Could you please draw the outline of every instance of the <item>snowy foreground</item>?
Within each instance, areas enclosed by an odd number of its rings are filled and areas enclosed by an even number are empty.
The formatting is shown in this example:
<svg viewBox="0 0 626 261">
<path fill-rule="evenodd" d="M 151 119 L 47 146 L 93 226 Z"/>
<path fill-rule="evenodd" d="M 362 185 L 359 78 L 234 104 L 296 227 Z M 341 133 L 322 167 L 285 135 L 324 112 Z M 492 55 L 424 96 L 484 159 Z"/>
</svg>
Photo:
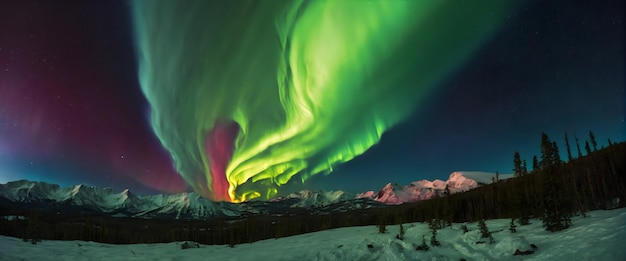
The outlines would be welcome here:
<svg viewBox="0 0 626 261">
<path fill-rule="evenodd" d="M 459 260 L 463 259 L 470 260 L 626 260 L 626 208 L 607 211 L 592 211 L 587 218 L 577 217 L 573 219 L 573 226 L 564 231 L 551 233 L 544 230 L 540 221 L 533 219 L 531 225 L 517 227 L 517 233 L 511 233 L 508 229 L 510 220 L 487 220 L 487 225 L 495 240 L 495 244 L 488 244 L 489 239 L 481 239 L 476 222 L 467 224 L 470 232 L 463 234 L 460 223 L 440 230 L 437 237 L 442 247 L 432 247 L 427 251 L 418 251 L 414 248 L 422 242 L 422 235 L 426 235 L 426 242 L 430 245 L 430 232 L 427 224 L 421 223 L 405 224 L 405 240 L 394 239 L 399 230 L 399 226 L 389 226 L 386 234 L 380 234 L 377 227 L 373 226 L 342 228 L 284 238 L 266 240 L 248 244 L 237 245 L 233 248 L 222 245 L 215 246 L 201 245 L 197 248 L 181 250 L 181 242 L 150 244 L 115 245 L 80 241 L 44 241 L 34 245 L 12 237 L 0 236 L 0 260 L 254 260 Z M 531 250 L 530 244 L 534 244 L 538 247 L 535 253 L 524 256 L 512 256 L 517 249 L 522 251 Z M 488 241 L 478 245 L 476 241 Z"/>
</svg>

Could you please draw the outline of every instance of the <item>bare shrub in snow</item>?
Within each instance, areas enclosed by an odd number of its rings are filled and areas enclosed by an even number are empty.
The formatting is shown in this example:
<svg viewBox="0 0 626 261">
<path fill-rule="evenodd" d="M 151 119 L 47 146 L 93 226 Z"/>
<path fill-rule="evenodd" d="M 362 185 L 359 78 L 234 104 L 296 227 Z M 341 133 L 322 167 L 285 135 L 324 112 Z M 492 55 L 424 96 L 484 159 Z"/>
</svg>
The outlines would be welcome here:
<svg viewBox="0 0 626 261">
<path fill-rule="evenodd" d="M 444 220 L 434 219 L 433 219 L 428 222 L 428 224 L 430 229 L 440 229 L 444 227 L 445 227 L 446 224 Z"/>
<path fill-rule="evenodd" d="M 402 240 L 404 239 L 405 231 L 402 224 L 400 224 L 400 229 L 399 234 L 396 235 L 396 239 Z"/>
<path fill-rule="evenodd" d="M 427 251 L 429 250 L 429 246 L 426 244 L 425 237 L 426 236 L 422 235 L 422 244 L 417 246 L 416 249 L 416 250 L 421 251 Z"/>
<path fill-rule="evenodd" d="M 379 233 L 386 233 L 387 229 L 386 231 L 386 225 L 384 224 L 380 224 L 379 223 L 378 228 Z"/>
<path fill-rule="evenodd" d="M 523 226 L 528 225 L 530 224 L 530 220 L 528 216 L 526 215 L 524 216 L 522 216 L 518 218 L 518 223 Z"/>
</svg>

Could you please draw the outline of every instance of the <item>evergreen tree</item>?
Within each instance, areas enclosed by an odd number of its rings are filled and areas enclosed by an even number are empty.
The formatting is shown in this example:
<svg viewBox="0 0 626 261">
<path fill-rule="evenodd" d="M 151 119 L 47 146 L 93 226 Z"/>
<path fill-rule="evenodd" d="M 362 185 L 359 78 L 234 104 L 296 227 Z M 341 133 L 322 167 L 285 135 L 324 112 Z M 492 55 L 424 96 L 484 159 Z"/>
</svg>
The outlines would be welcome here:
<svg viewBox="0 0 626 261">
<path fill-rule="evenodd" d="M 488 238 L 490 235 L 490 233 L 487 227 L 484 219 L 481 219 L 479 222 L 479 227 L 481 234 L 481 238 Z"/>
<path fill-rule="evenodd" d="M 558 164 L 562 163 L 562 161 L 560 157 L 560 153 L 556 142 L 552 142 L 553 160 L 553 164 Z"/>
<path fill-rule="evenodd" d="M 553 232 L 562 230 L 568 228 L 571 222 L 570 217 L 573 212 L 572 205 L 563 182 L 563 172 L 558 170 L 556 167 L 550 167 L 542 171 L 541 176 L 541 185 L 542 189 L 540 190 L 541 196 L 542 219 L 544 227 L 549 231 Z"/>
<path fill-rule="evenodd" d="M 587 141 L 585 141 L 585 149 L 587 153 L 587 155 L 590 155 L 592 151 L 591 150 L 590 145 L 589 147 L 589 142 Z"/>
<path fill-rule="evenodd" d="M 582 155 L 581 150 L 579 145 L 579 141 L 577 137 L 578 136 L 575 136 L 576 146 L 577 146 L 578 158 L 582 157 Z"/>
<path fill-rule="evenodd" d="M 514 154 L 514 161 L 513 159 L 514 167 L 513 169 L 514 173 L 514 177 L 518 177 L 523 175 L 522 164 L 521 158 L 519 152 L 516 151 Z"/>
<path fill-rule="evenodd" d="M 509 230 L 511 233 L 515 233 L 517 232 L 515 223 L 514 222 L 514 218 L 512 218 L 510 224 Z"/>
<path fill-rule="evenodd" d="M 565 134 L 565 142 L 567 151 L 568 161 L 568 162 L 572 160 L 572 157 L 571 150 L 568 137 L 567 132 Z"/>
<path fill-rule="evenodd" d="M 545 169 L 550 166 L 553 165 L 554 154 L 553 149 L 553 145 L 546 133 L 542 133 L 541 140 L 541 154 L 540 169 Z"/>
<path fill-rule="evenodd" d="M 526 160 L 523 160 L 522 163 L 522 176 L 527 175 L 528 173 Z"/>
<path fill-rule="evenodd" d="M 437 247 L 440 246 L 440 242 L 436 239 L 437 231 L 435 228 L 432 228 L 431 231 L 432 235 L 431 237 L 431 241 L 430 241 L 432 246 L 434 247 L 437 246 Z"/>
<path fill-rule="evenodd" d="M 34 211 L 32 211 L 29 216 L 27 225 L 26 232 L 24 235 L 23 240 L 25 242 L 30 242 L 33 244 L 35 244 L 41 241 L 40 236 L 40 223 L 38 218 L 38 214 Z"/>
<path fill-rule="evenodd" d="M 597 151 L 597 143 L 594 135 L 593 132 L 589 131 L 589 133 L 590 141 L 593 147 L 593 151 Z"/>
<path fill-rule="evenodd" d="M 539 165 L 538 160 L 536 155 L 534 156 L 533 157 L 533 171 L 537 171 L 539 169 Z"/>
</svg>

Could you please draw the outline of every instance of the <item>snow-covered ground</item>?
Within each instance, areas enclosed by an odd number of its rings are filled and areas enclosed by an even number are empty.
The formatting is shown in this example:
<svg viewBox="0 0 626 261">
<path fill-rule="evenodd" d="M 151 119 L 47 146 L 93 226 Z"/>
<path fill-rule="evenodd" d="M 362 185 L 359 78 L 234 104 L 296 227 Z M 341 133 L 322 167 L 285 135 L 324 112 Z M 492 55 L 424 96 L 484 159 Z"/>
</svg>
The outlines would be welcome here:
<svg viewBox="0 0 626 261">
<path fill-rule="evenodd" d="M 400 226 L 389 226 L 386 234 L 380 234 L 377 227 L 373 226 L 342 228 L 283 238 L 266 240 L 248 244 L 237 245 L 233 248 L 222 245 L 202 245 L 198 248 L 181 249 L 180 242 L 157 244 L 140 244 L 118 245 L 79 241 L 44 241 L 34 245 L 12 237 L 0 236 L 0 260 L 462 260 L 604 260 L 626 260 L 626 208 L 607 211 L 592 211 L 587 218 L 577 217 L 573 219 L 573 226 L 561 232 L 551 233 L 544 230 L 540 221 L 533 219 L 531 225 L 517 227 L 517 233 L 512 233 L 508 230 L 510 219 L 488 220 L 487 225 L 495 240 L 495 244 L 489 244 L 489 239 L 482 239 L 476 222 L 467 224 L 470 231 L 464 234 L 459 224 L 439 230 L 437 237 L 442 247 L 430 247 L 430 231 L 427 224 L 421 223 L 404 224 L 406 232 L 403 242 L 395 238 Z M 524 256 L 512 256 L 516 249 L 525 250 L 531 249 L 530 244 L 534 244 L 538 247 L 535 253 Z M 422 235 L 425 235 L 429 250 L 425 252 L 414 250 L 422 241 Z M 476 241 L 488 241 L 478 245 Z"/>
</svg>

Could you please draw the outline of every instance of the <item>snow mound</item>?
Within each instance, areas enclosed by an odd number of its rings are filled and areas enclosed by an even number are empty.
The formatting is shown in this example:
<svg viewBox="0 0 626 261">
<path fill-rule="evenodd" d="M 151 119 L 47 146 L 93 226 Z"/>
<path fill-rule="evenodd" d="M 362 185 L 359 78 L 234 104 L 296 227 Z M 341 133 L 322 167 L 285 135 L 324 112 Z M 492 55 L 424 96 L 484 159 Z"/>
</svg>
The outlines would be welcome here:
<svg viewBox="0 0 626 261">
<path fill-rule="evenodd" d="M 518 251 L 531 251 L 535 250 L 531 246 L 531 244 L 522 236 L 516 237 L 512 237 L 508 236 L 510 237 L 505 237 L 499 240 L 494 247 L 494 254 L 499 256 L 506 257 L 513 255 Z"/>
</svg>

